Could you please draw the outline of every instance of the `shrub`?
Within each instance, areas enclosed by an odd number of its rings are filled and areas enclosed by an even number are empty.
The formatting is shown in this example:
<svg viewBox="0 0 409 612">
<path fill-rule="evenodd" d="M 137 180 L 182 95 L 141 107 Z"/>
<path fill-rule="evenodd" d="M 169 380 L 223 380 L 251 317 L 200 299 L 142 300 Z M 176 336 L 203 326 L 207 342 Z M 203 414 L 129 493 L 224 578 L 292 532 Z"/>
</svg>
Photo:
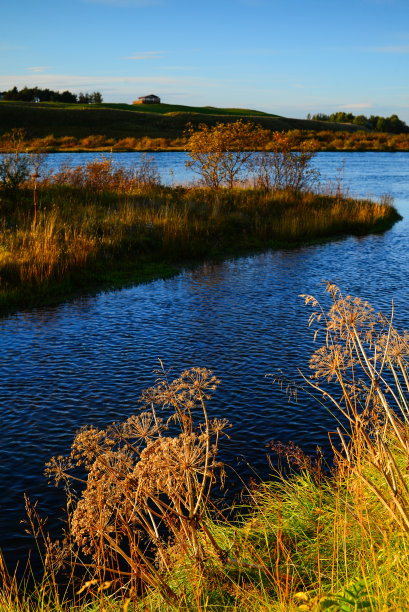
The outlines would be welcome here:
<svg viewBox="0 0 409 612">
<path fill-rule="evenodd" d="M 33 175 L 39 176 L 45 158 L 43 153 L 33 154 L 26 152 L 25 135 L 24 131 L 20 129 L 15 129 L 3 136 L 3 148 L 4 152 L 0 158 L 0 187 L 11 194 L 15 194 L 18 189 Z"/>
<path fill-rule="evenodd" d="M 132 168 L 126 168 L 122 166 L 114 164 L 112 157 L 103 157 L 99 160 L 89 162 L 84 166 L 71 167 L 67 165 L 50 177 L 50 182 L 58 184 L 65 184 L 92 190 L 93 192 L 116 191 L 129 192 L 142 186 L 153 186 L 159 184 L 160 180 L 154 157 L 143 154 L 140 158 L 139 163 Z"/>
<path fill-rule="evenodd" d="M 274 132 L 273 139 L 269 144 L 269 151 L 263 151 L 259 152 L 253 156 L 253 166 L 256 176 L 256 185 L 268 190 L 286 189 L 287 190 L 298 191 L 310 189 L 318 180 L 319 176 L 319 172 L 311 167 L 311 162 L 316 153 L 315 146 L 309 142 L 300 145 L 300 150 L 293 150 L 293 145 L 291 137 L 283 132 Z"/>
<path fill-rule="evenodd" d="M 368 302 L 349 295 L 344 297 L 335 285 L 328 283 L 327 290 L 332 299 L 332 306 L 326 315 L 316 299 L 305 295 L 306 302 L 313 305 L 314 311 L 310 318 L 310 324 L 323 319 L 326 344 L 316 351 L 311 359 L 310 364 L 313 374 L 310 386 L 330 400 L 332 406 L 337 408 L 349 428 L 349 436 L 338 429 L 344 452 L 343 463 L 365 486 L 385 514 L 382 528 L 388 531 L 391 525 L 395 528 L 409 533 L 409 492 L 406 473 L 409 460 L 408 428 L 409 420 L 409 381 L 407 371 L 409 363 L 409 337 L 407 333 L 400 334 L 383 314 L 376 312 Z M 321 388 L 320 380 L 338 384 L 340 394 L 329 395 L 327 389 Z"/>
<path fill-rule="evenodd" d="M 243 174 L 251 168 L 251 163 L 254 156 L 254 149 L 266 139 L 267 132 L 259 126 L 240 120 L 233 123 L 217 123 L 213 128 L 205 124 L 200 124 L 199 129 L 195 131 L 190 123 L 187 127 L 186 134 L 189 138 L 186 148 L 191 159 L 186 162 L 186 167 L 190 168 L 196 173 L 200 175 L 203 184 L 214 189 L 226 185 L 230 188 L 243 177 Z"/>
</svg>

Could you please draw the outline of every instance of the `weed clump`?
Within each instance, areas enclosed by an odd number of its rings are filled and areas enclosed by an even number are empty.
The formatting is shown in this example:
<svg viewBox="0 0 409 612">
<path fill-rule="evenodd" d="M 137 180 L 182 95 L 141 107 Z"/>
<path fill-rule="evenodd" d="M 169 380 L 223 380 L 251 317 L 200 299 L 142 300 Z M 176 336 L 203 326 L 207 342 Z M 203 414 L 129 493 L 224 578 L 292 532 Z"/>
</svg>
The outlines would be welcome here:
<svg viewBox="0 0 409 612">
<path fill-rule="evenodd" d="M 97 193 L 108 192 L 130 193 L 137 189 L 158 186 L 160 183 L 159 174 L 154 159 L 146 154 L 142 154 L 138 163 L 131 167 L 127 168 L 123 166 L 114 164 L 112 157 L 104 157 L 100 160 L 90 161 L 84 166 L 79 165 L 74 167 L 67 165 L 63 166 L 59 171 L 50 174 L 44 184 L 63 185 L 69 185 L 73 187 L 92 191 Z"/>
<path fill-rule="evenodd" d="M 219 438 L 228 425 L 226 420 L 208 418 L 206 404 L 219 382 L 208 369 L 195 368 L 183 372 L 179 378 L 170 382 L 165 371 L 161 369 L 157 384 L 145 392 L 142 398 L 143 410 L 123 423 L 116 423 L 104 430 L 86 426 L 75 437 L 70 455 L 66 457 L 54 457 L 48 464 L 46 473 L 58 484 L 62 481 L 70 488 L 79 478 L 73 475 L 79 470 L 83 473 L 82 488 L 78 495 L 70 520 L 70 537 L 67 542 L 72 554 L 86 555 L 92 566 L 94 576 L 103 581 L 126 583 L 128 592 L 140 593 L 151 587 L 157 588 L 165 600 L 176 606 L 179 598 L 178 590 L 166 577 L 177 559 L 195 568 L 202 567 L 208 556 L 206 544 L 214 544 L 216 554 L 220 550 L 206 528 L 212 486 L 222 480 L 222 466 L 217 460 Z M 158 408 L 167 409 L 168 417 L 165 421 L 158 416 Z M 198 411 L 202 416 L 202 422 L 195 424 Z"/>
</svg>

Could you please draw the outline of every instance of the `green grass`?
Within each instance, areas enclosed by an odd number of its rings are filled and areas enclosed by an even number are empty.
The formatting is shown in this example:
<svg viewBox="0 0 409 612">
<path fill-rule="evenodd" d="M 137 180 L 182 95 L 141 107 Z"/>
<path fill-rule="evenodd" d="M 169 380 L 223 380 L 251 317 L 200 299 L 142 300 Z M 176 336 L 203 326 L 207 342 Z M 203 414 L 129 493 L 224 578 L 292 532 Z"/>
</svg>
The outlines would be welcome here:
<svg viewBox="0 0 409 612">
<path fill-rule="evenodd" d="M 137 104 L 115 103 L 86 104 L 54 102 L 19 102 L 1 101 L 2 104 L 11 104 L 34 108 L 50 108 L 85 110 L 94 109 L 105 109 L 129 111 L 160 114 L 179 113 L 191 113 L 222 116 L 222 115 L 280 117 L 278 115 L 257 110 L 241 108 L 221 108 L 209 106 L 201 107 L 162 103 L 158 104 Z"/>
<path fill-rule="evenodd" d="M 0 101 L 0 136 L 15 128 L 23 128 L 27 133 L 28 138 L 43 138 L 50 135 L 57 137 L 70 136 L 77 138 L 84 138 L 91 135 L 103 135 L 107 138 L 146 137 L 180 139 L 188 122 L 196 126 L 201 123 L 213 125 L 221 121 L 235 121 L 241 117 L 245 119 L 251 117 L 265 128 L 272 130 L 308 129 L 319 130 L 343 129 L 354 132 L 358 130 L 359 126 L 334 124 L 323 122 L 287 118 L 250 109 L 199 107 L 163 104 L 155 105 L 106 104 L 94 105 L 87 105 L 56 103 L 33 103 Z"/>
</svg>

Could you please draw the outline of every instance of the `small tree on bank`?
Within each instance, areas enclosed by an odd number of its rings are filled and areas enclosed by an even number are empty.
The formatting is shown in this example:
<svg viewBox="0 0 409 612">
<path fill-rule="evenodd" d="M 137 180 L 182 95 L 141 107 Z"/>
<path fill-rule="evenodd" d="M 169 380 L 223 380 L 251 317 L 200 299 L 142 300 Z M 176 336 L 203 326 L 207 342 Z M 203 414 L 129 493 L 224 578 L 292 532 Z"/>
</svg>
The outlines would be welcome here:
<svg viewBox="0 0 409 612">
<path fill-rule="evenodd" d="M 190 123 L 186 131 L 189 138 L 186 148 L 190 157 L 185 166 L 190 168 L 201 177 L 201 182 L 215 191 L 224 186 L 231 188 L 252 173 L 256 186 L 268 190 L 288 189 L 294 191 L 308 190 L 318 181 L 319 172 L 310 165 L 316 153 L 315 148 L 307 143 L 296 145 L 289 135 L 283 132 L 270 132 L 255 124 L 240 120 L 233 123 L 219 123 L 211 127 L 201 123 L 196 131 Z"/>
<path fill-rule="evenodd" d="M 0 160 L 0 188 L 11 195 L 15 195 L 18 189 L 34 175 L 38 176 L 45 159 L 45 155 L 41 153 L 29 153 L 26 151 L 25 132 L 21 129 L 14 129 L 2 136 L 2 147 L 4 151 Z"/>
<path fill-rule="evenodd" d="M 243 178 L 244 173 L 249 171 L 252 165 L 255 149 L 265 142 L 267 132 L 257 125 L 240 120 L 232 123 L 219 123 L 211 127 L 205 124 L 200 124 L 196 132 L 191 124 L 187 124 L 186 133 L 189 139 L 186 148 L 190 157 L 185 166 L 192 169 L 195 173 L 199 174 L 204 185 L 216 190 L 223 186 L 232 187 Z"/>
<path fill-rule="evenodd" d="M 283 132 L 274 132 L 272 139 L 269 143 L 269 151 L 258 151 L 253 158 L 253 168 L 255 175 L 255 185 L 268 190 L 273 190 L 284 189 L 295 191 L 304 191 L 312 188 L 319 178 L 319 171 L 311 167 L 312 160 L 316 154 L 316 150 L 312 146 L 307 143 L 302 143 L 294 151 L 294 144 L 289 136 Z"/>
</svg>

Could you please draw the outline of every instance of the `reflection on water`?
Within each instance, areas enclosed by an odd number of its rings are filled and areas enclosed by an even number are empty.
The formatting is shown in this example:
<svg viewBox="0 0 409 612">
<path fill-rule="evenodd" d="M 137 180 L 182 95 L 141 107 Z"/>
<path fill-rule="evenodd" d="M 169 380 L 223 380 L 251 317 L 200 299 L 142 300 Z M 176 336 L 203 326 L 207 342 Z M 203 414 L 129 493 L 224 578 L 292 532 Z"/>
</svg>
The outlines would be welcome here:
<svg viewBox="0 0 409 612">
<path fill-rule="evenodd" d="M 2 546 L 10 559 L 23 556 L 30 544 L 19 521 L 24 517 L 23 494 L 26 490 L 50 518 L 50 527 L 54 528 L 64 502 L 61 492 L 48 486 L 42 475 L 44 463 L 53 455 L 66 453 L 74 433 L 82 424 L 91 423 L 102 426 L 129 416 L 137 407 L 137 399 L 144 388 L 153 384 L 158 357 L 177 374 L 188 366 L 205 366 L 213 370 L 223 381 L 209 410 L 212 416 L 228 417 L 232 421 L 231 439 L 223 443 L 223 457 L 245 480 L 254 470 L 263 477 L 268 474 L 265 444 L 271 440 L 293 441 L 309 452 L 318 444 L 328 449 L 327 431 L 334 428 L 334 418 L 302 396 L 297 404 L 291 403 L 266 375 L 278 369 L 295 376 L 298 367 L 308 370 L 308 358 L 313 348 L 312 333 L 307 324 L 309 313 L 299 295 L 307 293 L 323 296 L 323 279 L 331 279 L 346 291 L 368 299 L 377 307 L 389 313 L 392 297 L 395 303 L 397 325 L 409 327 L 408 285 L 409 267 L 407 251 L 408 222 L 406 218 L 384 235 L 341 239 L 325 244 L 266 253 L 219 263 L 208 263 L 171 279 L 70 301 L 58 307 L 21 312 L 0 321 L 2 359 L 0 363 L 2 430 L 0 453 L 1 477 L 0 513 Z M 409 154 L 351 154 L 346 156 L 345 171 L 353 192 L 381 194 L 387 191 L 395 193 L 397 207 L 407 217 L 409 196 Z M 321 154 L 318 160 L 327 176 L 335 176 L 340 163 L 339 154 Z"/>
</svg>

